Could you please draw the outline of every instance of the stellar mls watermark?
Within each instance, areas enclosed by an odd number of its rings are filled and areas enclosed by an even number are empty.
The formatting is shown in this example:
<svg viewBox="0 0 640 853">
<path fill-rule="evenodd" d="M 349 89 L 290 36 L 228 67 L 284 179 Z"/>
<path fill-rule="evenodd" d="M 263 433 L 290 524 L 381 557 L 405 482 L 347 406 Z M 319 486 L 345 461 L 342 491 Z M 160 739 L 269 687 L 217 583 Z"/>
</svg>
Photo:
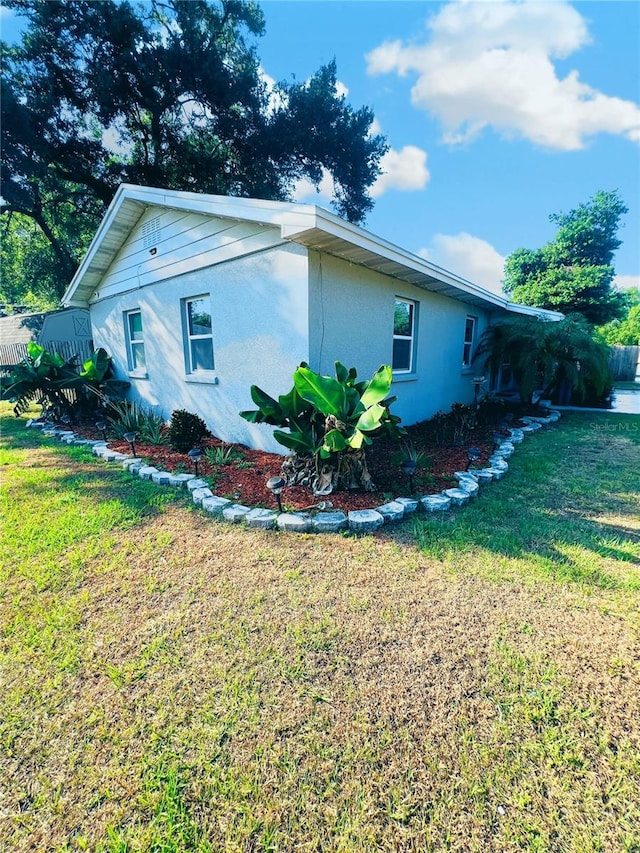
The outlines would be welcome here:
<svg viewBox="0 0 640 853">
<path fill-rule="evenodd" d="M 595 432 L 616 433 L 637 433 L 640 429 L 639 423 L 629 423 L 623 422 L 619 423 L 613 422 L 591 422 L 589 425 L 590 429 Z"/>
</svg>

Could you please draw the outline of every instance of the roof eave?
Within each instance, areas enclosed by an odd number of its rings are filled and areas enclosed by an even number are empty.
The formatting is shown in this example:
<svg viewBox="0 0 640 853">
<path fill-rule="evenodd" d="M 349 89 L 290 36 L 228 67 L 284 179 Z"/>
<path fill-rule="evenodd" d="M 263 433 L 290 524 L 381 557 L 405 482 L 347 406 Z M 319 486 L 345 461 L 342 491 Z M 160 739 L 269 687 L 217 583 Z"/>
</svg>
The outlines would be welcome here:
<svg viewBox="0 0 640 853">
<path fill-rule="evenodd" d="M 441 268 L 425 259 L 343 220 L 322 208 L 316 207 L 312 218 L 303 225 L 293 224 L 283 225 L 281 231 L 283 238 L 361 265 L 407 282 L 424 289 L 467 302 L 492 312 L 499 311 L 512 312 L 544 317 L 548 319 L 561 319 L 563 315 L 541 309 L 518 305 L 499 295 Z"/>
</svg>

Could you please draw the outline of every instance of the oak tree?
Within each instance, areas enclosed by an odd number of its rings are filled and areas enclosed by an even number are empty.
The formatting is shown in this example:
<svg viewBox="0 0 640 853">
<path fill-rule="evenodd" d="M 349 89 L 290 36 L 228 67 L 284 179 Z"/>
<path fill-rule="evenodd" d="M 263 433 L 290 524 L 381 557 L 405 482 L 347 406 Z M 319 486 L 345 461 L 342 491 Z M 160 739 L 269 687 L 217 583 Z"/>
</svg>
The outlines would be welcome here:
<svg viewBox="0 0 640 853">
<path fill-rule="evenodd" d="M 255 43 L 264 30 L 263 13 L 253 0 L 157 0 L 135 5 L 125 0 L 5 0 L 5 5 L 25 18 L 28 24 L 19 45 L 2 44 L 2 172 L 3 219 L 14 213 L 35 223 L 56 264 L 56 292 L 61 295 L 87 245 L 69 233 L 70 219 L 82 219 L 84 232 L 92 233 L 121 182 L 183 190 L 283 200 L 291 199 L 297 181 L 305 177 L 317 186 L 327 172 L 333 178 L 335 211 L 357 224 L 374 205 L 368 190 L 380 172 L 380 159 L 387 149 L 385 138 L 371 133 L 373 114 L 366 106 L 355 110 L 338 91 L 335 61 L 321 67 L 309 80 L 271 83 L 261 69 Z"/>
</svg>

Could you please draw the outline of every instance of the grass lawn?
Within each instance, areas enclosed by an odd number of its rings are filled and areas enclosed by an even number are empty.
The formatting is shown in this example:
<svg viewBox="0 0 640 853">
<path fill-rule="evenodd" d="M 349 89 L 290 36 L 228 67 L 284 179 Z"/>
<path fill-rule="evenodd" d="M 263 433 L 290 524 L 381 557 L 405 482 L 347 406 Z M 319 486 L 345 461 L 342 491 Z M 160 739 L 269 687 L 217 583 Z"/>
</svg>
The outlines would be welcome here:
<svg viewBox="0 0 640 853">
<path fill-rule="evenodd" d="M 55 445 L 13 420 L 3 408 L 0 619 L 0 849 L 9 851 L 96 851 L 102 853 L 217 851 L 541 851 L 582 853 L 640 851 L 640 416 L 568 412 L 557 425 L 533 434 L 516 450 L 507 479 L 486 487 L 475 504 L 441 518 L 416 518 L 372 537 L 282 534 L 230 527 L 202 516 L 179 492 L 145 483 L 76 449 Z"/>
</svg>

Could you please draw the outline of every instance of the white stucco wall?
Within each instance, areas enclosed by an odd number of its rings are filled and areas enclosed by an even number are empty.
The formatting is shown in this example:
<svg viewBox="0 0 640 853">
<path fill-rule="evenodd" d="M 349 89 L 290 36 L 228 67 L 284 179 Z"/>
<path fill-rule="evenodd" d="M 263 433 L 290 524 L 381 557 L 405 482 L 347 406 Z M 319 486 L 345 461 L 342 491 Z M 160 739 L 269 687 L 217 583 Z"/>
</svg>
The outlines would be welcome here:
<svg viewBox="0 0 640 853">
<path fill-rule="evenodd" d="M 448 411 L 453 402 L 470 402 L 473 398 L 472 378 L 478 369 L 462 369 L 462 358 L 466 316 L 478 317 L 476 342 L 488 324 L 487 312 L 453 299 L 441 296 L 324 254 L 313 252 L 310 256 L 310 367 L 331 376 L 335 359 L 357 368 L 359 378 L 366 379 L 382 364 L 392 364 L 394 302 L 396 297 L 410 299 L 418 304 L 415 371 L 409 376 L 396 375 L 391 392 L 399 397 L 392 410 L 408 425 L 427 419 L 438 410 Z"/>
<path fill-rule="evenodd" d="M 255 383 L 274 396 L 289 391 L 293 371 L 300 361 L 308 359 L 308 278 L 306 250 L 296 245 L 282 244 L 275 248 L 138 287 L 92 302 L 91 313 L 95 346 L 102 346 L 112 355 L 118 376 L 131 382 L 129 397 L 159 408 L 167 421 L 174 409 L 185 409 L 200 415 L 215 435 L 228 442 L 238 442 L 280 453 L 286 452 L 273 438 L 270 426 L 249 424 L 237 415 L 240 410 L 255 408 L 250 396 L 250 386 Z M 181 299 L 210 294 L 211 303 L 215 373 L 206 380 L 186 373 Z M 141 378 L 129 373 L 127 365 L 124 312 L 139 308 L 142 313 L 147 377 Z"/>
</svg>

